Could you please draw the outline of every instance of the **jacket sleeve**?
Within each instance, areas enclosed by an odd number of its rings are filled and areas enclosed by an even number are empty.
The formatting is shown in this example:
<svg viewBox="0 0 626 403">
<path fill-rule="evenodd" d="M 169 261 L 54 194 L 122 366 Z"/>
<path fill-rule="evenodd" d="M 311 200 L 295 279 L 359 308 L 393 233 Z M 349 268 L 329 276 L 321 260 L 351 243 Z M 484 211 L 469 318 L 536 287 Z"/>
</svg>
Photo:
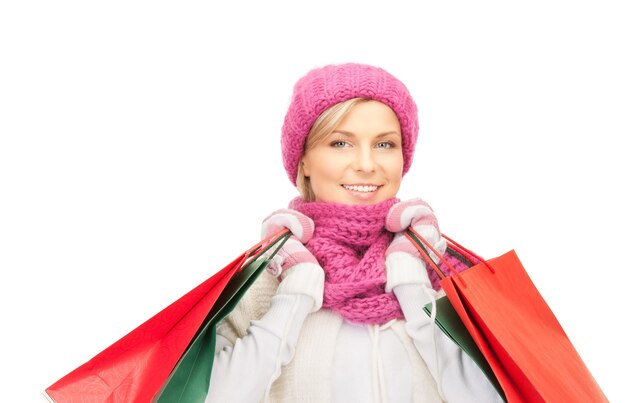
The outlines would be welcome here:
<svg viewBox="0 0 626 403">
<path fill-rule="evenodd" d="M 406 330 L 437 383 L 440 394 L 445 401 L 450 403 L 463 402 L 503 402 L 501 398 L 482 371 L 467 354 L 460 349 L 450 338 L 445 335 L 422 309 L 424 305 L 435 300 L 439 296 L 433 289 L 424 284 L 403 284 L 395 287 L 393 291 L 399 302 L 406 319 Z"/>
<path fill-rule="evenodd" d="M 280 376 L 282 367 L 291 361 L 295 353 L 295 347 L 304 321 L 309 313 L 315 310 L 318 304 L 316 300 L 322 296 L 324 280 L 323 270 L 319 266 L 313 267 L 302 266 L 288 271 L 289 275 L 284 277 L 271 301 L 269 308 L 260 319 L 250 321 L 245 335 L 229 339 L 227 331 L 217 335 L 216 348 L 209 389 L 205 402 L 259 402 L 265 399 L 273 382 Z"/>
<path fill-rule="evenodd" d="M 295 347 L 303 322 L 313 305 L 313 299 L 305 295 L 277 295 L 272 298 L 270 309 L 260 320 L 253 320 L 246 336 L 237 339 L 233 345 L 225 336 L 217 335 L 216 351 L 209 390 L 205 402 L 261 402 L 272 383 L 280 374 L 282 365 L 286 365 L 293 358 Z"/>
</svg>

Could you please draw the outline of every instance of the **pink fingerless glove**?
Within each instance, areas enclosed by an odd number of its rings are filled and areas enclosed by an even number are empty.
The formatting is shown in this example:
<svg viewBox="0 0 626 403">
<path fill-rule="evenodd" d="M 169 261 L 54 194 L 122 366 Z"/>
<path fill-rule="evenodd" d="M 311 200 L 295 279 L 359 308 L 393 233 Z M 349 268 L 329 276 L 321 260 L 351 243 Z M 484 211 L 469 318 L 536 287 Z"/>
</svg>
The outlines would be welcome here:
<svg viewBox="0 0 626 403">
<path fill-rule="evenodd" d="M 323 296 L 324 272 L 317 260 L 303 244 L 308 242 L 312 237 L 314 229 L 314 223 L 309 217 L 295 210 L 287 209 L 279 209 L 263 220 L 261 234 L 262 240 L 284 228 L 290 229 L 292 235 L 276 253 L 266 269 L 269 273 L 281 281 L 277 293 L 288 294 L 303 294 L 311 296 L 314 300 L 314 306 L 312 311 L 316 311 L 321 307 Z"/>
<path fill-rule="evenodd" d="M 410 226 L 441 254 L 445 252 L 447 245 L 445 239 L 441 237 L 437 220 L 431 207 L 421 199 L 416 198 L 397 203 L 390 208 L 385 223 L 386 229 L 396 234 L 386 252 L 386 258 L 387 278 L 386 291 L 390 292 L 395 286 L 403 284 L 422 284 L 431 285 L 426 269 L 426 265 L 416 247 L 406 237 L 403 232 Z M 439 260 L 433 252 L 429 251 L 430 256 L 437 264 Z"/>
</svg>

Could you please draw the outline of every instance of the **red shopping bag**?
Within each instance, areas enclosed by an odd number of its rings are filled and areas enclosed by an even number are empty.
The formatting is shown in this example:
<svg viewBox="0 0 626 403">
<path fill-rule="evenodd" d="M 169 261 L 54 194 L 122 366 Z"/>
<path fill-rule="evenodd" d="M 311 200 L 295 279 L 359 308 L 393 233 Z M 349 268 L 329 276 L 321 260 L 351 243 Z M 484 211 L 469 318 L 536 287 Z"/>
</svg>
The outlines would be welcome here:
<svg viewBox="0 0 626 403">
<path fill-rule="evenodd" d="M 289 231 L 285 229 L 260 242 L 242 254 L 217 273 L 88 361 L 47 388 L 44 393 L 49 400 L 56 402 L 150 402 L 162 386 L 183 354 L 218 298 L 233 276 L 249 261 L 264 253 L 283 235 Z"/>
<path fill-rule="evenodd" d="M 456 311 L 490 365 L 505 393 L 508 402 L 607 402 L 608 400 L 587 368 L 551 310 L 527 274 L 522 264 L 513 250 L 499 257 L 485 261 L 447 237 L 449 246 L 466 257 L 477 259 L 480 263 L 462 272 L 456 272 L 415 230 L 409 229 L 405 234 L 418 249 L 425 260 L 430 263 L 442 278 L 441 285 Z M 454 273 L 446 277 L 425 251 L 430 250 Z"/>
</svg>

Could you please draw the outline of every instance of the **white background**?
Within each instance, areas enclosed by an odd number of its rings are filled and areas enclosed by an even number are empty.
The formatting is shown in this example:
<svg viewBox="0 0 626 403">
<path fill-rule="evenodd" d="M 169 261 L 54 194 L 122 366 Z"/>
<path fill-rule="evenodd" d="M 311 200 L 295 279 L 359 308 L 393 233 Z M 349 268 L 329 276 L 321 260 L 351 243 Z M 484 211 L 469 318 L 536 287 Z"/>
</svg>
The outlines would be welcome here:
<svg viewBox="0 0 626 403">
<path fill-rule="evenodd" d="M 258 240 L 261 220 L 297 195 L 282 168 L 279 131 L 295 81 L 313 67 L 350 61 L 380 65 L 405 82 L 419 105 L 420 132 L 413 168 L 405 177 L 399 198 L 424 197 L 435 209 L 444 232 L 485 257 L 495 257 L 513 248 L 611 402 L 626 401 L 623 385 L 624 339 L 618 324 L 624 325 L 624 177 L 625 95 L 625 16 L 616 2 L 484 1 L 458 2 L 375 2 L 357 1 L 274 4 L 270 2 L 6 1 L 0 7 L 0 294 L 2 401 L 40 401 L 40 392 L 214 273 Z"/>
</svg>

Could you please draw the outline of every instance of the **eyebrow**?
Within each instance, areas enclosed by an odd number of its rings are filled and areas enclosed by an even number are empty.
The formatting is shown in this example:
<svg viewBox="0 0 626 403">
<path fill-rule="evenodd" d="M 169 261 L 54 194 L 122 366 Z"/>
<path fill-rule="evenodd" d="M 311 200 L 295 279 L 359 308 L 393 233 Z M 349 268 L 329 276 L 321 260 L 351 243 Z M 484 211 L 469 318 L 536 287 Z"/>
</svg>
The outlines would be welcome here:
<svg viewBox="0 0 626 403">
<path fill-rule="evenodd" d="M 339 133 L 345 135 L 349 137 L 355 137 L 355 134 L 351 132 L 342 130 L 335 130 L 331 133 Z M 384 132 L 379 134 L 374 138 L 380 138 L 388 135 L 393 134 L 399 135 L 399 133 L 395 131 L 391 131 L 387 132 Z"/>
</svg>

